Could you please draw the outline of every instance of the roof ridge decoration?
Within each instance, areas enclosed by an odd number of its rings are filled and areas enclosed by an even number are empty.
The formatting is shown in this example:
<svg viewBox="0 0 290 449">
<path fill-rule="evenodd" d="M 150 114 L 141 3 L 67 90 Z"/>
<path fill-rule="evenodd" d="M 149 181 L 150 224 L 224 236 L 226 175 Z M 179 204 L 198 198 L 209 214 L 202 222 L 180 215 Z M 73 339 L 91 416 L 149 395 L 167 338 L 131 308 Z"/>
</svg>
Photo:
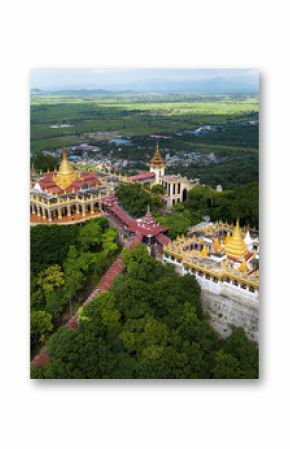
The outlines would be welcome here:
<svg viewBox="0 0 290 449">
<path fill-rule="evenodd" d="M 150 167 L 155 168 L 162 168 L 166 165 L 159 149 L 159 144 L 157 140 L 157 142 L 155 152 L 153 158 L 150 163 Z"/>
</svg>

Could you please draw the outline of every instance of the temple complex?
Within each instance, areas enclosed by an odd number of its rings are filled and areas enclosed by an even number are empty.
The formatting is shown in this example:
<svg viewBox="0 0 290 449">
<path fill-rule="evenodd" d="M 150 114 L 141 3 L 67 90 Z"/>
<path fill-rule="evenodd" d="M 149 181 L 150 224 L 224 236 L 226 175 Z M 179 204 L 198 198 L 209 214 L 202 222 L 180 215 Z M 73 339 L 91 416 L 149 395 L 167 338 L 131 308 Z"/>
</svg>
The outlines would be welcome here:
<svg viewBox="0 0 290 449">
<path fill-rule="evenodd" d="M 100 179 L 98 179 L 95 173 L 89 172 L 77 172 L 68 160 L 66 150 L 63 150 L 61 163 L 58 171 L 49 172 L 43 176 L 41 175 L 31 181 L 30 200 L 31 223 L 58 223 L 77 222 L 97 216 L 101 213 L 101 199 L 107 194 L 107 190 Z"/>
<path fill-rule="evenodd" d="M 30 184 L 30 202 L 31 224 L 54 223 L 62 224 L 74 222 L 80 222 L 98 215 L 102 212 L 102 205 L 104 198 L 108 196 L 109 192 L 120 183 L 147 183 L 151 186 L 156 185 L 162 185 L 166 191 L 162 198 L 166 207 L 170 208 L 180 202 L 185 201 L 189 190 L 198 184 L 198 180 L 190 180 L 179 175 L 165 175 L 166 164 L 161 154 L 157 141 L 155 152 L 150 164 L 149 172 L 140 173 L 131 177 L 101 173 L 97 173 L 90 171 L 77 171 L 69 160 L 65 148 L 62 153 L 62 158 L 59 170 L 37 175 L 33 169 Z"/>
<path fill-rule="evenodd" d="M 135 219 L 128 214 L 119 204 L 112 190 L 111 190 L 108 196 L 102 200 L 103 210 L 107 212 L 107 216 L 111 223 L 125 233 L 130 237 L 136 236 L 139 237 L 140 242 L 150 245 L 156 243 L 162 245 L 172 242 L 166 234 L 169 228 L 156 223 L 148 206 L 147 212 L 144 218 Z"/>
<path fill-rule="evenodd" d="M 252 232 L 248 229 L 241 229 L 239 223 L 238 219 L 235 226 L 220 222 L 218 223 L 202 223 L 192 228 L 187 236 L 181 236 L 163 247 L 163 262 L 174 264 L 182 275 L 189 274 L 194 275 L 202 288 L 211 292 L 221 295 L 231 296 L 233 294 L 240 295 L 251 300 L 257 301 L 259 297 L 259 241 L 257 232 Z"/>
<path fill-rule="evenodd" d="M 138 174 L 128 178 L 128 182 L 148 183 L 152 186 L 158 184 L 163 186 L 165 190 L 164 200 L 168 209 L 180 202 L 186 201 L 188 192 L 188 191 L 200 183 L 198 179 L 190 180 L 188 178 L 177 175 L 165 175 L 166 164 L 161 154 L 158 142 L 157 142 L 154 155 L 149 165 L 151 171 Z"/>
</svg>

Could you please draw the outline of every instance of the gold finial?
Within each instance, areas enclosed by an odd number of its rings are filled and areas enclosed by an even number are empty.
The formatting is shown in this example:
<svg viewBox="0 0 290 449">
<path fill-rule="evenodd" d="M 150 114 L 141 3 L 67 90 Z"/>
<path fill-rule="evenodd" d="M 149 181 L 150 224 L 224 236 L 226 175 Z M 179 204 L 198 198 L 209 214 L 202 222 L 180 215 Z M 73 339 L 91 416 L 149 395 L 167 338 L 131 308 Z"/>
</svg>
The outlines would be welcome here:
<svg viewBox="0 0 290 449">
<path fill-rule="evenodd" d="M 231 237 L 230 232 L 227 232 L 227 235 L 224 240 L 224 244 L 230 243 L 229 242 Z"/>
<path fill-rule="evenodd" d="M 249 271 L 248 268 L 245 258 L 244 258 L 243 262 L 240 264 L 239 268 L 239 272 L 246 273 Z"/>
<path fill-rule="evenodd" d="M 218 238 L 214 239 L 214 248 L 216 251 L 220 251 L 221 250 L 221 246 Z"/>
<path fill-rule="evenodd" d="M 206 245 L 207 244 L 204 244 L 202 249 L 200 253 L 200 257 L 206 257 L 208 255 L 208 251 Z"/>
<path fill-rule="evenodd" d="M 153 158 L 150 163 L 150 166 L 153 168 L 161 168 L 165 167 L 165 163 L 162 157 L 161 153 L 159 149 L 159 144 L 157 140 L 157 142 L 155 152 Z"/>
</svg>

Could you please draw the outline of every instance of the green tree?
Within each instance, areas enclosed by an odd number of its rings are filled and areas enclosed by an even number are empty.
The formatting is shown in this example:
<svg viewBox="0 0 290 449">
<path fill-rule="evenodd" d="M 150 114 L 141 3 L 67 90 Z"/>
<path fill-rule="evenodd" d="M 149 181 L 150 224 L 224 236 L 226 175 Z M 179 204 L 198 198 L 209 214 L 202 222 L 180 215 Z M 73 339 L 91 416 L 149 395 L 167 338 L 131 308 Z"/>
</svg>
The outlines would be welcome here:
<svg viewBox="0 0 290 449">
<path fill-rule="evenodd" d="M 239 364 L 239 362 L 236 358 L 229 354 L 226 354 L 223 350 L 219 350 L 216 354 L 216 363 L 214 369 L 214 378 L 219 379 L 239 379 L 241 375 Z"/>
<path fill-rule="evenodd" d="M 148 204 L 153 212 L 157 212 L 162 206 L 161 200 L 158 195 L 152 193 L 146 190 L 139 184 L 131 183 L 133 184 L 121 184 L 117 187 L 116 191 L 116 195 L 119 201 L 127 211 L 135 217 L 139 217 L 144 216 L 147 210 Z"/>
<path fill-rule="evenodd" d="M 44 172 L 49 171 L 53 171 L 56 167 L 57 169 L 57 161 L 54 157 L 50 155 L 46 155 L 42 152 L 38 152 L 32 160 L 33 165 L 36 170 Z"/>
<path fill-rule="evenodd" d="M 79 252 L 75 246 L 71 246 L 66 259 L 64 263 L 65 285 L 65 295 L 72 298 L 83 286 L 86 279 L 86 274 L 89 272 L 94 261 L 94 255 L 89 252 Z"/>
<path fill-rule="evenodd" d="M 100 224 L 96 221 L 92 221 L 88 223 L 87 223 L 81 228 L 79 233 L 78 240 L 82 249 L 87 250 L 91 248 L 95 248 L 101 245 L 102 237 L 102 228 Z"/>
<path fill-rule="evenodd" d="M 166 190 L 165 187 L 160 184 L 156 184 L 152 186 L 151 191 L 152 193 L 162 195 L 164 194 Z"/>
<path fill-rule="evenodd" d="M 115 254 L 118 249 L 118 245 L 116 241 L 117 239 L 117 232 L 114 228 L 110 228 L 105 232 L 103 233 L 102 238 L 102 247 L 104 251 L 105 255 L 111 255 Z"/>
<path fill-rule="evenodd" d="M 99 295 L 87 305 L 82 308 L 79 314 L 79 326 L 76 330 L 61 328 L 50 337 L 46 345 L 49 355 L 49 362 L 36 373 L 32 369 L 32 376 L 43 378 L 173 378 L 256 378 L 258 374 L 258 350 L 256 344 L 248 340 L 243 330 L 235 328 L 227 339 L 222 340 L 210 325 L 202 307 L 199 285 L 193 276 L 179 277 L 170 266 L 165 266 L 148 255 L 147 248 L 139 243 L 133 251 L 124 250 L 123 257 L 125 272 L 117 278 L 110 290 Z M 76 257 L 77 271 L 86 271 L 86 263 L 77 259 L 82 259 L 72 247 L 70 251 L 71 264 Z"/>
<path fill-rule="evenodd" d="M 56 264 L 62 266 L 65 259 L 69 251 L 69 247 L 75 243 L 79 232 L 80 227 L 75 225 L 62 226 L 56 225 L 40 225 L 31 227 L 30 233 L 31 255 L 31 270 L 32 274 L 38 273 L 49 266 Z"/>
<path fill-rule="evenodd" d="M 43 293 L 44 297 L 47 299 L 52 292 L 55 288 L 63 286 L 65 282 L 64 274 L 59 265 L 52 265 L 44 270 L 40 272 L 36 279 L 36 283 L 39 288 Z"/>
<path fill-rule="evenodd" d="M 44 311 L 31 311 L 31 338 L 34 345 L 38 346 L 43 344 L 48 335 L 52 332 L 53 329 L 52 318 L 50 314 Z"/>
</svg>

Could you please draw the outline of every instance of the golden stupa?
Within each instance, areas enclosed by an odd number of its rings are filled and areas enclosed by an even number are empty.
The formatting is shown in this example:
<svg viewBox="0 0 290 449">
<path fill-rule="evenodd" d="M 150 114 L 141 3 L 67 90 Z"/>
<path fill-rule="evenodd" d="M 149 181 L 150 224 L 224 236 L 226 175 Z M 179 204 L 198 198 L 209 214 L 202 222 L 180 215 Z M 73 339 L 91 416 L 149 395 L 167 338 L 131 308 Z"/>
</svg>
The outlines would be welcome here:
<svg viewBox="0 0 290 449">
<path fill-rule="evenodd" d="M 65 189 L 71 185 L 73 181 L 77 178 L 77 176 L 72 165 L 68 160 L 67 157 L 67 153 L 66 149 L 63 149 L 62 156 L 62 160 L 57 174 L 54 179 L 56 183 L 61 189 Z"/>
<path fill-rule="evenodd" d="M 237 220 L 236 225 L 233 231 L 233 233 L 228 242 L 225 246 L 225 252 L 228 257 L 231 257 L 235 259 L 243 259 L 249 252 L 248 246 L 247 246 L 242 237 L 241 229 L 240 228 L 239 224 L 239 220 Z"/>
<path fill-rule="evenodd" d="M 150 167 L 155 168 L 160 168 L 165 167 L 165 163 L 160 152 L 159 147 L 158 140 L 157 142 L 156 149 L 153 158 L 150 163 Z"/>
</svg>

